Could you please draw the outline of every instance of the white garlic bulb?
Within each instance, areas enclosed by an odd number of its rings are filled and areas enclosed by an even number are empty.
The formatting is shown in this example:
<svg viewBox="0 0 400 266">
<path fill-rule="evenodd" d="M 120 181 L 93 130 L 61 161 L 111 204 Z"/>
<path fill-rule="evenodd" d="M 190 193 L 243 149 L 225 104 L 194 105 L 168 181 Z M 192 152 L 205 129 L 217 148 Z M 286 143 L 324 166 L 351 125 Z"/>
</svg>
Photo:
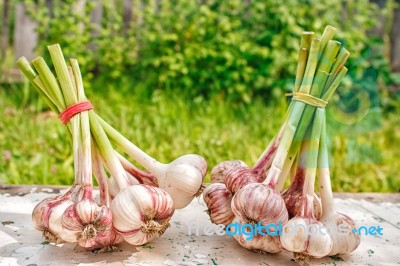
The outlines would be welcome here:
<svg viewBox="0 0 400 266">
<path fill-rule="evenodd" d="M 174 212 L 172 197 L 162 189 L 146 185 L 135 185 L 133 186 L 129 186 L 118 193 L 111 203 L 111 209 L 113 216 L 113 224 L 117 232 L 122 235 L 125 241 L 133 245 L 141 245 L 151 241 L 154 237 L 162 235 L 169 226 L 169 221 Z"/>
<path fill-rule="evenodd" d="M 203 179 L 207 171 L 207 164 L 203 157 L 195 154 L 189 154 L 180 157 L 169 164 L 165 165 L 165 169 L 155 176 L 158 176 L 159 187 L 165 190 L 172 197 L 175 209 L 180 209 L 185 207 L 192 201 L 194 197 L 200 195 L 202 191 L 202 187 Z"/>
<path fill-rule="evenodd" d="M 298 216 L 289 220 L 285 226 L 281 236 L 280 237 L 280 244 L 287 250 L 295 253 L 295 259 L 302 260 L 307 257 L 320 258 L 328 255 L 332 248 L 332 239 L 323 224 L 310 217 L 302 217 Z"/>
</svg>

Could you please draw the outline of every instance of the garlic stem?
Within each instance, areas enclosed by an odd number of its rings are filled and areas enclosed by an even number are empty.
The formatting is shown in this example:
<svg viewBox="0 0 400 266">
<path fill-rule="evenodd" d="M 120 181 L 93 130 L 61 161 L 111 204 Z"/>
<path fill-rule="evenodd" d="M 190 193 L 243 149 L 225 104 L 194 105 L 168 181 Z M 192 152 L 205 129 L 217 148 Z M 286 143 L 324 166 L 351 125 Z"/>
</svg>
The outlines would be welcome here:
<svg viewBox="0 0 400 266">
<path fill-rule="evenodd" d="M 150 173 L 144 171 L 138 168 L 134 165 L 122 155 L 115 151 L 116 155 L 119 159 L 122 165 L 125 170 L 126 171 L 137 179 L 139 183 L 144 184 L 155 186 L 158 186 L 158 182 L 156 177 Z"/>
<path fill-rule="evenodd" d="M 42 90 L 33 82 L 34 78 L 38 76 L 37 72 L 35 71 L 29 62 L 26 57 L 22 57 L 18 59 L 16 63 L 17 65 L 24 75 L 38 92 L 40 96 L 46 103 L 50 108 L 52 110 L 56 113 L 58 113 L 59 112 L 57 107 L 56 106 Z"/>
<path fill-rule="evenodd" d="M 315 106 L 306 105 L 301 102 L 292 102 L 294 106 L 289 119 L 287 129 L 285 132 L 271 168 L 265 181 L 272 187 L 275 187 L 277 180 L 282 179 L 279 183 L 281 185 L 288 174 L 291 165 L 300 146 L 301 141 L 311 121 L 316 108 Z M 323 54 L 321 61 L 317 67 L 318 60 L 317 62 L 314 57 L 318 57 L 320 48 L 318 39 L 314 39 L 312 43 L 302 84 L 299 91 L 303 93 L 309 93 L 316 97 L 321 97 L 321 93 L 323 92 L 329 72 L 337 54 L 340 44 L 340 43 L 333 41 L 329 41 Z"/>
<path fill-rule="evenodd" d="M 322 128 L 318 161 L 318 173 L 320 190 L 320 194 L 323 211 L 325 213 L 334 213 L 335 211 L 331 182 L 330 178 L 329 163 L 328 152 L 327 147 L 326 124 L 326 118 L 324 117 Z"/>
<path fill-rule="evenodd" d="M 126 138 L 111 126 L 99 116 L 97 116 L 98 120 L 100 124 L 104 129 L 104 130 L 110 138 L 112 140 L 124 150 L 124 152 L 134 159 L 149 171 L 156 176 L 162 175 L 168 165 L 159 162 L 147 154 Z"/>
<path fill-rule="evenodd" d="M 301 84 L 303 80 L 308 58 L 309 52 L 313 38 L 314 38 L 314 32 L 308 32 L 306 31 L 302 33 L 298 58 L 298 63 L 296 73 L 295 85 L 293 91 L 294 92 L 298 92 L 300 88 Z"/>
<path fill-rule="evenodd" d="M 93 171 L 94 175 L 96 178 L 99 185 L 100 191 L 100 205 L 104 205 L 105 206 L 110 207 L 110 197 L 108 185 L 108 178 L 106 173 L 104 170 L 101 159 L 100 155 L 95 144 L 95 142 L 93 139 L 91 148 L 92 150 L 92 155 Z"/>
<path fill-rule="evenodd" d="M 305 175 L 304 192 L 311 197 L 314 197 L 314 187 L 316 172 L 318 156 L 319 145 L 323 120 L 325 116 L 325 109 L 321 108 L 317 108 L 315 115 L 314 122 L 312 126 L 310 144 L 307 153 L 308 153 L 307 158 L 308 156 Z"/>
<path fill-rule="evenodd" d="M 114 150 L 106 134 L 97 119 L 98 116 L 95 114 L 93 110 L 89 110 L 88 113 L 89 114 L 90 128 L 93 136 L 96 141 L 97 146 L 99 151 L 106 163 L 110 172 L 116 180 L 121 190 L 125 187 L 129 185 L 129 183 L 126 178 L 124 169 L 118 159 L 114 154 Z M 72 67 L 74 70 L 75 79 L 78 80 L 77 84 L 81 84 L 83 90 L 83 84 L 81 74 L 77 60 L 72 59 L 71 62 Z M 82 92 L 82 100 L 86 100 L 86 96 Z M 61 50 L 58 51 L 61 53 Z"/>
<path fill-rule="evenodd" d="M 31 64 L 34 66 L 38 73 L 44 86 L 44 88 L 47 88 L 46 91 L 49 96 L 57 107 L 58 107 L 58 111 L 60 112 L 64 109 L 60 109 L 66 107 L 65 101 L 61 91 L 61 89 L 58 82 L 56 78 L 42 57 L 37 57 L 36 59 L 32 60 Z"/>
<path fill-rule="evenodd" d="M 55 44 L 47 47 L 50 53 L 57 76 L 57 78 L 64 96 L 66 106 L 71 106 L 77 102 L 77 97 L 74 93 L 72 80 L 70 78 L 67 66 L 59 44 Z"/>
<path fill-rule="evenodd" d="M 257 162 L 253 167 L 253 171 L 258 175 L 265 175 L 265 173 L 270 167 L 272 163 L 274 157 L 277 151 L 277 148 L 281 140 L 285 127 L 285 121 L 278 133 L 268 145 L 260 157 Z M 290 104 L 289 109 L 289 110 L 285 116 L 285 120 L 286 122 L 286 118 L 289 114 L 291 105 Z"/>
<path fill-rule="evenodd" d="M 80 139 L 78 143 L 80 151 L 81 157 L 79 164 L 80 174 L 82 177 L 82 184 L 85 188 L 87 187 L 89 188 L 84 190 L 88 192 L 84 194 L 84 198 L 92 200 L 93 198 L 92 189 L 93 185 L 92 178 L 92 169 L 91 146 L 91 135 L 89 119 L 89 115 L 87 111 L 84 111 L 75 116 L 76 117 L 80 118 L 80 128 L 81 130 Z M 77 102 L 83 102 L 86 98 L 84 91 L 83 85 L 77 60 L 71 58 L 71 73 L 70 77 L 76 91 L 77 97 Z"/>
<path fill-rule="evenodd" d="M 350 54 L 345 48 L 341 48 L 339 53 L 333 65 L 330 73 L 331 73 L 330 77 L 328 78 L 327 83 L 329 85 L 336 79 L 339 72 L 344 65 L 348 58 L 349 58 Z"/>
<path fill-rule="evenodd" d="M 288 121 L 283 134 L 282 139 L 278 147 L 277 151 L 266 179 L 264 182 L 270 185 L 273 189 L 282 171 L 283 166 L 287 158 L 288 153 L 290 149 L 291 144 L 294 137 L 301 118 L 306 105 L 305 103 L 297 101 L 293 102 L 293 108 L 288 118 Z M 309 93 L 313 79 L 317 66 L 317 62 L 320 45 L 320 39 L 313 39 L 311 44 L 310 53 L 307 60 L 307 65 L 305 71 L 303 80 L 299 92 L 305 93 Z"/>
</svg>

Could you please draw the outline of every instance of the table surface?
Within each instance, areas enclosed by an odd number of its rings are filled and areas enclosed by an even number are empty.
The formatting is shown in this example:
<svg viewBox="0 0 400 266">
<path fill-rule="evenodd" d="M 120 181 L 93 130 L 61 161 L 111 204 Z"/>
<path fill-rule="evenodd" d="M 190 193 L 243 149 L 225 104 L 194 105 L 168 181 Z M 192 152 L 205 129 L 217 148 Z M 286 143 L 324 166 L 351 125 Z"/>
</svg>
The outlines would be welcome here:
<svg viewBox="0 0 400 266">
<path fill-rule="evenodd" d="M 120 245 L 117 250 L 111 253 L 96 254 L 84 250 L 75 244 L 51 245 L 45 243 L 38 232 L 34 230 L 31 220 L 31 213 L 35 205 L 46 197 L 62 192 L 66 187 L 20 186 L 0 186 L 0 265 L 297 265 L 290 252 L 282 252 L 278 254 L 260 254 L 249 251 L 241 247 L 235 240 L 228 236 L 208 235 L 204 234 L 204 228 L 212 225 L 207 214 L 205 205 L 201 198 L 193 200 L 191 204 L 184 209 L 176 211 L 171 221 L 171 225 L 164 235 L 143 246 L 135 247 L 125 243 Z M 353 217 L 359 225 L 372 226 L 380 225 L 383 229 L 383 236 L 362 236 L 362 241 L 357 250 L 350 254 L 309 261 L 309 265 L 387 265 L 400 264 L 400 194 L 350 193 L 335 193 L 335 203 L 338 210 Z M 191 224 L 199 227 L 199 235 L 193 229 L 191 235 L 189 229 Z"/>
</svg>

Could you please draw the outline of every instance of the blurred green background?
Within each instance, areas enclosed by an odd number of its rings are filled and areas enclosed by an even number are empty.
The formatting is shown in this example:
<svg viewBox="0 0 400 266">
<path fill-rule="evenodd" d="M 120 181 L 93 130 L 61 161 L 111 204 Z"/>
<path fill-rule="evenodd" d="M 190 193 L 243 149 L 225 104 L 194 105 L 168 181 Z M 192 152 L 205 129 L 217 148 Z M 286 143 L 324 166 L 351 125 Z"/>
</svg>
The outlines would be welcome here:
<svg viewBox="0 0 400 266">
<path fill-rule="evenodd" d="M 339 29 L 336 37 L 352 54 L 347 64 L 349 72 L 328 108 L 333 188 L 337 191 L 355 191 L 396 192 L 400 187 L 400 118 L 399 114 L 400 82 L 400 31 L 400 3 L 393 0 L 377 1 L 360 0 L 348 1 L 293 1 L 249 0 L 211 1 L 129 0 L 97 1 L 1 0 L 0 111 L 0 183 L 23 184 L 70 184 L 73 179 L 73 159 L 67 131 L 15 69 L 15 60 L 20 56 L 42 56 L 50 63 L 46 45 L 60 42 L 65 56 L 77 58 L 81 66 L 87 93 L 98 113 L 144 150 L 159 160 L 167 162 L 184 153 L 199 153 L 207 159 L 210 168 L 222 160 L 241 159 L 252 165 L 279 128 L 287 107 L 285 95 L 293 86 L 301 31 L 314 31 L 320 35 L 327 23 Z"/>
</svg>

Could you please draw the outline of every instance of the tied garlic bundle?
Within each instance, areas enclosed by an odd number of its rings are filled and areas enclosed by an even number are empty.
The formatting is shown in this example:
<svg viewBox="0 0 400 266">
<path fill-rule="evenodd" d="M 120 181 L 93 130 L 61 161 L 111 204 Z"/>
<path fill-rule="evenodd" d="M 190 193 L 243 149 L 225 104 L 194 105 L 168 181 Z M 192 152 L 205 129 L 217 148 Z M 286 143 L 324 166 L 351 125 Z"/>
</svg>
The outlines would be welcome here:
<svg viewBox="0 0 400 266">
<path fill-rule="evenodd" d="M 336 235 L 330 230 L 333 224 L 344 223 L 351 229 L 355 228 L 355 222 L 349 217 L 334 210 L 328 165 L 328 157 L 326 147 L 325 116 L 325 107 L 348 70 L 344 65 L 350 53 L 337 42 L 332 39 L 336 29 L 331 26 L 327 26 L 321 38 L 317 38 L 313 32 L 304 32 L 301 37 L 296 77 L 290 104 L 281 127 L 252 169 L 240 160 L 223 161 L 211 170 L 211 185 L 205 189 L 203 196 L 212 222 L 227 225 L 235 222 L 268 225 L 281 225 L 283 229 L 276 234 L 260 237 L 256 235 L 252 240 L 246 242 L 242 235 L 234 237 L 242 247 L 258 252 L 277 253 L 283 249 L 294 252 L 296 259 L 301 262 L 314 258 L 353 252 L 360 242 L 357 235 L 341 236 Z M 313 236 L 300 232 L 291 235 L 288 231 L 294 225 L 319 228 L 326 233 Z M 314 181 L 318 171 L 321 198 L 314 192 Z M 285 181 L 290 176 L 290 186 L 284 190 Z"/>
<path fill-rule="evenodd" d="M 76 61 L 71 61 L 71 67 L 67 70 L 68 76 L 60 76 L 60 80 L 66 78 L 69 82 L 69 87 L 64 83 L 60 83 L 59 91 L 58 95 L 52 91 L 57 104 L 55 107 L 59 110 L 63 110 L 60 115 L 62 122 L 67 125 L 71 133 L 74 159 L 75 181 L 71 189 L 65 194 L 54 199 L 46 199 L 37 205 L 34 210 L 32 215 L 34 224 L 37 229 L 42 229 L 45 239 L 51 242 L 58 243 L 67 242 L 76 243 L 85 248 L 91 250 L 95 249 L 106 250 L 114 249 L 114 245 L 121 242 L 122 238 L 116 235 L 112 225 L 112 215 L 103 192 L 101 192 L 101 201 L 99 205 L 93 198 L 91 134 L 88 110 L 92 109 L 91 104 L 86 101 L 80 76 L 73 75 L 79 70 Z M 31 63 L 39 68 L 45 66 L 44 60 L 38 58 Z M 54 47 L 50 47 L 51 55 L 56 59 L 58 55 Z M 36 225 L 46 223 L 48 226 L 44 228 Z M 62 72 L 62 66 L 56 65 L 57 70 Z M 50 90 L 46 91 L 50 96 Z M 69 108 L 65 108 L 68 104 Z"/>
<path fill-rule="evenodd" d="M 35 208 L 33 215 L 35 228 L 43 232 L 44 237 L 52 243 L 75 242 L 87 249 L 112 250 L 114 245 L 120 243 L 124 240 L 133 245 L 142 245 L 163 234 L 169 225 L 169 221 L 175 210 L 186 206 L 203 191 L 203 180 L 207 170 L 207 165 L 203 157 L 195 154 L 184 155 L 167 164 L 161 163 L 152 158 L 108 124 L 95 113 L 92 105 L 85 96 L 81 74 L 77 60 L 71 59 L 68 66 L 65 60 L 60 47 L 57 43 L 48 47 L 53 63 L 56 75 L 54 75 L 41 56 L 30 63 L 24 58 L 19 59 L 17 64 L 22 71 L 52 110 L 60 115 L 60 120 L 67 126 L 72 138 L 74 157 L 75 181 L 72 187 L 63 195 L 46 199 Z M 149 171 L 149 173 L 138 168 L 128 159 L 114 150 L 114 144 Z M 97 180 L 100 190 L 100 203 L 93 199 L 92 173 Z"/>
</svg>

